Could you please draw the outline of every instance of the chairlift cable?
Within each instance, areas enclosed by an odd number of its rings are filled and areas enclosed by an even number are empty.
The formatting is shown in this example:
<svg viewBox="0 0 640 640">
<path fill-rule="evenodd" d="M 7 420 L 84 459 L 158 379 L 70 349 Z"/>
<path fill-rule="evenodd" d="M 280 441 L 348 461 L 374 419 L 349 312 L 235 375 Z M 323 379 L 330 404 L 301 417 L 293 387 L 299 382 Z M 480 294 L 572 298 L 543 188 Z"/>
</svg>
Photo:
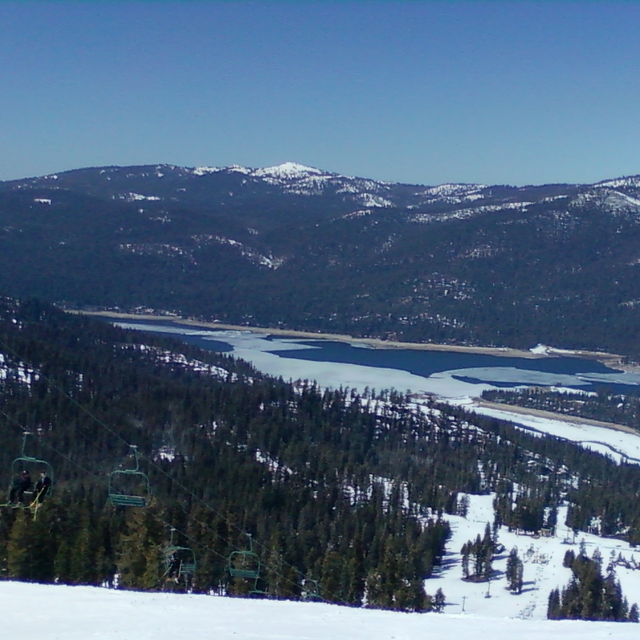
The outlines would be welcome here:
<svg viewBox="0 0 640 640">
<path fill-rule="evenodd" d="M 239 533 L 249 536 L 248 533 L 183 484 L 141 452 L 138 456 L 150 465 L 181 489 L 186 492 L 199 503 L 211 511 Z M 135 447 L 98 417 L 85 407 L 45 374 L 40 373 L 40 377 L 59 393 L 97 424 L 105 429 L 118 440 L 129 447 Z M 301 578 L 306 579 L 306 575 L 285 559 L 278 552 L 255 540 L 256 545 L 270 556 L 272 554 L 285 565 L 294 570 Z M 18 360 L 27 363 L 28 361 L 20 356 L 13 348 L 7 345 L 4 341 L 0 340 L 0 346 L 14 355 Z M 300 584 L 275 571 L 274 574 L 299 588 Z M 236 545 L 231 543 L 230 546 L 237 549 Z M 76 424 L 76 429 L 82 431 Z M 214 551 L 219 556 L 224 556 Z"/>
<path fill-rule="evenodd" d="M 221 553 L 185 532 L 179 529 L 167 521 L 152 510 L 148 510 L 147 513 L 158 522 L 178 533 L 186 540 L 194 544 L 224 561 L 226 567 L 230 556 Z M 52 451 L 74 465 L 85 474 L 95 480 L 100 481 L 102 478 L 91 471 L 87 469 L 64 453 L 49 445 L 43 443 Z M 231 548 L 238 548 L 231 541 L 218 533 L 210 529 L 203 523 L 195 519 L 194 522 L 206 528 L 217 536 Z M 274 575 L 289 583 L 298 589 L 301 585 L 277 571 L 273 571 Z M 6 413 L 0 411 L 0 412 L 11 419 Z M 298 575 L 303 575 L 299 570 Z M 335 602 L 340 602 L 337 598 Z"/>
<path fill-rule="evenodd" d="M 283 563 L 293 569 L 301 579 L 299 583 L 277 571 L 273 570 L 273 574 L 297 588 L 303 588 L 305 581 L 309 581 L 318 584 L 316 580 L 308 578 L 305 574 L 282 558 L 278 553 L 261 544 L 250 534 L 235 526 L 237 530 L 247 536 L 253 541 L 268 552 L 275 555 L 281 559 Z M 181 531 L 152 511 L 148 513 L 160 523 L 177 531 L 187 540 L 194 543 L 199 546 L 225 561 L 225 565 L 229 566 L 230 555 L 224 555 L 193 537 L 185 532 Z M 48 448 L 55 453 L 69 461 L 86 474 L 99 481 L 103 479 L 88 470 L 65 454 L 54 447 L 38 438 L 44 446 Z M 237 551 L 231 553 L 244 553 L 244 551 L 238 547 L 231 541 L 212 529 L 205 523 L 193 517 L 192 522 L 199 525 L 204 529 L 215 535 L 229 547 L 237 549 Z M 19 422 L 4 412 L 0 410 L 3 415 L 14 422 L 19 426 Z M 188 516 L 189 514 L 182 506 L 178 504 L 183 513 Z M 228 519 L 219 513 L 225 522 L 232 524 Z M 205 502 L 200 500 L 207 506 L 217 513 L 218 512 Z M 165 473 L 171 481 L 177 482 L 170 475 Z M 87 436 L 82 429 L 78 429 L 86 438 Z M 342 602 L 339 598 L 335 597 L 334 602 Z M 257 589 L 249 593 L 258 593 Z M 260 576 L 256 576 L 256 584 Z M 182 487 L 187 491 L 190 489 Z"/>
</svg>

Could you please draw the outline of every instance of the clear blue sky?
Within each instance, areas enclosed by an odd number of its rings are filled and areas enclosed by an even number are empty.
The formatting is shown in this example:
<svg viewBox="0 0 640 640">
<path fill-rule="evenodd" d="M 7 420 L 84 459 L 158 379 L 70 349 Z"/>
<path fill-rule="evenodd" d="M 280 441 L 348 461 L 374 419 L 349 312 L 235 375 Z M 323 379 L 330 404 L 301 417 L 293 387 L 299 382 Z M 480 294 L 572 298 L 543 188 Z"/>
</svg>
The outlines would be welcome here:
<svg viewBox="0 0 640 640">
<path fill-rule="evenodd" d="M 400 1 L 251 1 L 135 2 L 131 1 L 39 2 L 0 0 L 0 179 L 19 178 L 86 166 L 158 163 L 223 166 L 234 164 L 259 167 L 294 161 L 331 171 L 385 180 L 429 184 L 453 181 L 519 185 L 549 182 L 588 182 L 640 172 L 640 2 Z"/>
</svg>

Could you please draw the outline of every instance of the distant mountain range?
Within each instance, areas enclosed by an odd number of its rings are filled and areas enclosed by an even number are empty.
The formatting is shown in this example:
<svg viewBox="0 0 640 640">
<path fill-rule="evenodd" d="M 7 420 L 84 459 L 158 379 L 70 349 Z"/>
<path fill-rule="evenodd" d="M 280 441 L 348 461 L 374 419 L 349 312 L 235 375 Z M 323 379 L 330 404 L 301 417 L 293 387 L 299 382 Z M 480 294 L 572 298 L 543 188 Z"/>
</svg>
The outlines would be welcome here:
<svg viewBox="0 0 640 640">
<path fill-rule="evenodd" d="M 640 357 L 640 175 L 587 184 L 556 184 L 519 187 L 481 184 L 409 185 L 345 176 L 291 163 L 268 168 L 147 166 L 86 168 L 52 175 L 0 183 L 0 291 L 9 295 L 32 296 L 75 307 L 143 309 L 234 323 L 335 332 L 408 340 L 523 347 L 544 343 L 558 347 L 600 349 Z"/>
</svg>

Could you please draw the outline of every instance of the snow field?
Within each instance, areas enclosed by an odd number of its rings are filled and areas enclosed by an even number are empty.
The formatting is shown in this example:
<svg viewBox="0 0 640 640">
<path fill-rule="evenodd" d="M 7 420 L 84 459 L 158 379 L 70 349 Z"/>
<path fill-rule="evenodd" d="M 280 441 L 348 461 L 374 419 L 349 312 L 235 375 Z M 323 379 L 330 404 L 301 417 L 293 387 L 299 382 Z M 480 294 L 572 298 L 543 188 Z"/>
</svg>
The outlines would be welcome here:
<svg viewBox="0 0 640 640">
<path fill-rule="evenodd" d="M 352 608 L 320 603 L 305 603 L 205 596 L 131 592 L 87 587 L 0 582 L 0 617 L 2 621 L 2 637 L 20 640 L 185 640 L 201 639 L 224 640 L 423 640 L 427 638 L 458 638 L 466 640 L 539 640 L 543 637 L 557 637 L 566 640 L 599 640 L 614 636 L 620 640 L 636 640 L 639 628 L 633 624 L 568 621 L 525 621 L 517 619 L 494 619 L 471 614 L 410 614 Z"/>
</svg>

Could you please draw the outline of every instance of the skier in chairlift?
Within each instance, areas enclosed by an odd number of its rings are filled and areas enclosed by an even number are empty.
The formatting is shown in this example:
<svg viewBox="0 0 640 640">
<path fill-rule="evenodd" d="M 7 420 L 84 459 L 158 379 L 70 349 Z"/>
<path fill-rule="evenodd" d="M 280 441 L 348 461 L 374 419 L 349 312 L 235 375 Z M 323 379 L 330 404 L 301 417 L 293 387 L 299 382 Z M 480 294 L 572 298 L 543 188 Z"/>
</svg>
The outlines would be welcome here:
<svg viewBox="0 0 640 640">
<path fill-rule="evenodd" d="M 33 485 L 29 471 L 25 469 L 14 477 L 11 488 L 9 498 L 9 504 L 13 505 L 22 504 L 24 503 L 25 493 L 26 492 L 30 491 Z"/>
</svg>

